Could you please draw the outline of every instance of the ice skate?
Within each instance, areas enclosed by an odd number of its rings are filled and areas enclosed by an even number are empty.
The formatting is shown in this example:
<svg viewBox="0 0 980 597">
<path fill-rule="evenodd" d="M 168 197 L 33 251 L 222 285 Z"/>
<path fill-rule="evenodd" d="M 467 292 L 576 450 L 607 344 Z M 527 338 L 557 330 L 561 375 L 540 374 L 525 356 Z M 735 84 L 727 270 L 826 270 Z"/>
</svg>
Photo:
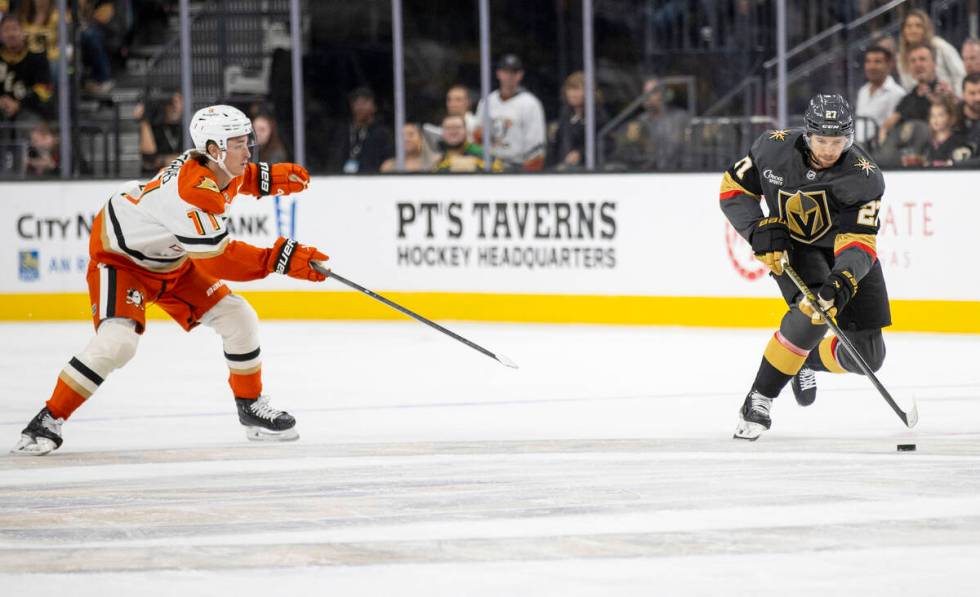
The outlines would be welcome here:
<svg viewBox="0 0 980 597">
<path fill-rule="evenodd" d="M 795 399 L 800 406 L 808 406 L 815 401 L 817 388 L 815 371 L 804 365 L 799 371 L 791 380 L 791 386 Z"/>
<path fill-rule="evenodd" d="M 29 456 L 40 456 L 48 454 L 60 447 L 63 442 L 60 429 L 65 419 L 55 419 L 46 406 L 34 417 L 23 431 L 21 438 L 12 450 L 10 454 Z"/>
<path fill-rule="evenodd" d="M 771 425 L 770 412 L 772 400 L 753 389 L 747 396 L 739 412 L 738 424 L 733 438 L 754 441 L 765 431 L 769 429 Z"/>
<path fill-rule="evenodd" d="M 292 441 L 297 440 L 299 436 L 295 429 L 295 419 L 288 413 L 271 407 L 268 396 L 261 396 L 257 399 L 248 399 L 236 398 L 236 402 L 240 421 L 246 428 L 246 437 L 252 441 Z"/>
</svg>

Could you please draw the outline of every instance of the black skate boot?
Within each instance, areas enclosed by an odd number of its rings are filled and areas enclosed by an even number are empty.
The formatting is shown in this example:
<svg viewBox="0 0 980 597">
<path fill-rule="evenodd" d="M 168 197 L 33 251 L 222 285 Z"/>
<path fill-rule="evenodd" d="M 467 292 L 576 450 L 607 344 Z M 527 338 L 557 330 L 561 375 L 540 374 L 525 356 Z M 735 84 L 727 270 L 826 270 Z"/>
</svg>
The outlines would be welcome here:
<svg viewBox="0 0 980 597">
<path fill-rule="evenodd" d="M 808 406 L 815 401 L 817 388 L 815 371 L 804 365 L 799 371 L 791 380 L 791 386 L 795 399 L 800 406 Z"/>
<path fill-rule="evenodd" d="M 61 429 L 64 419 L 55 419 L 46 406 L 33 418 L 22 432 L 21 438 L 10 453 L 17 455 L 40 456 L 48 454 L 61 446 L 63 442 Z"/>
<path fill-rule="evenodd" d="M 299 436 L 295 429 L 295 419 L 288 413 L 271 407 L 268 396 L 261 396 L 257 399 L 249 399 L 235 398 L 240 422 L 246 427 L 247 439 L 254 441 L 292 441 L 297 440 Z"/>
<path fill-rule="evenodd" d="M 733 438 L 754 441 L 771 426 L 770 411 L 772 403 L 772 399 L 761 394 L 753 389 L 747 396 L 739 412 L 738 424 Z"/>
</svg>

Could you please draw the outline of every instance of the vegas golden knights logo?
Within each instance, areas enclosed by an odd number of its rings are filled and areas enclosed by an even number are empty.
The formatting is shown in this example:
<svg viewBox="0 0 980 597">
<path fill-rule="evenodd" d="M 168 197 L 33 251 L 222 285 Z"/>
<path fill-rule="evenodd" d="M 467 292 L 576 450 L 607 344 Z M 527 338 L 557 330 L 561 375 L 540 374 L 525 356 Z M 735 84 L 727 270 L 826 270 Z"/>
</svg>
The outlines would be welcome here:
<svg viewBox="0 0 980 597">
<path fill-rule="evenodd" d="M 779 189 L 778 198 L 779 214 L 787 223 L 792 237 L 801 242 L 809 244 L 817 240 L 827 233 L 831 226 L 831 222 L 828 201 L 825 191 L 804 192 L 798 191 L 792 194 Z"/>
</svg>

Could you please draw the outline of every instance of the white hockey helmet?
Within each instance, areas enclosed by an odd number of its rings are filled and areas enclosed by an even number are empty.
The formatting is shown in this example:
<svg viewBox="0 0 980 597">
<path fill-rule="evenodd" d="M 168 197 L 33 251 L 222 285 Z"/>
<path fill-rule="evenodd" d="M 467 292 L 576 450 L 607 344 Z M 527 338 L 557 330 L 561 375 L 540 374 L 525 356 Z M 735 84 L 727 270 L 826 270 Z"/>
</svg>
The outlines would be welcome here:
<svg viewBox="0 0 980 597">
<path fill-rule="evenodd" d="M 198 110 L 191 119 L 189 130 L 196 149 L 206 154 L 208 141 L 214 142 L 223 154 L 227 149 L 227 139 L 243 136 L 251 136 L 253 132 L 251 121 L 243 112 L 229 105 L 215 105 Z M 253 144 L 250 138 L 249 145 Z"/>
</svg>

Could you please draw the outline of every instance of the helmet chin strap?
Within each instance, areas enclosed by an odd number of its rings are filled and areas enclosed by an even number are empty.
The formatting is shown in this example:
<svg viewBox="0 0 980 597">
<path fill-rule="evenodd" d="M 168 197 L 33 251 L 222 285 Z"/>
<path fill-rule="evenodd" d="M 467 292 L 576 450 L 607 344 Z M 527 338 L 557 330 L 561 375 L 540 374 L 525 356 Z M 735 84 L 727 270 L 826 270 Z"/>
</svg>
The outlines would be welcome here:
<svg viewBox="0 0 980 597">
<path fill-rule="evenodd" d="M 216 163 L 223 172 L 231 179 L 235 178 L 235 175 L 230 172 L 225 164 L 225 160 L 227 155 L 227 150 L 220 150 L 220 160 L 216 159 L 206 152 L 205 154 L 208 159 Z"/>
</svg>

